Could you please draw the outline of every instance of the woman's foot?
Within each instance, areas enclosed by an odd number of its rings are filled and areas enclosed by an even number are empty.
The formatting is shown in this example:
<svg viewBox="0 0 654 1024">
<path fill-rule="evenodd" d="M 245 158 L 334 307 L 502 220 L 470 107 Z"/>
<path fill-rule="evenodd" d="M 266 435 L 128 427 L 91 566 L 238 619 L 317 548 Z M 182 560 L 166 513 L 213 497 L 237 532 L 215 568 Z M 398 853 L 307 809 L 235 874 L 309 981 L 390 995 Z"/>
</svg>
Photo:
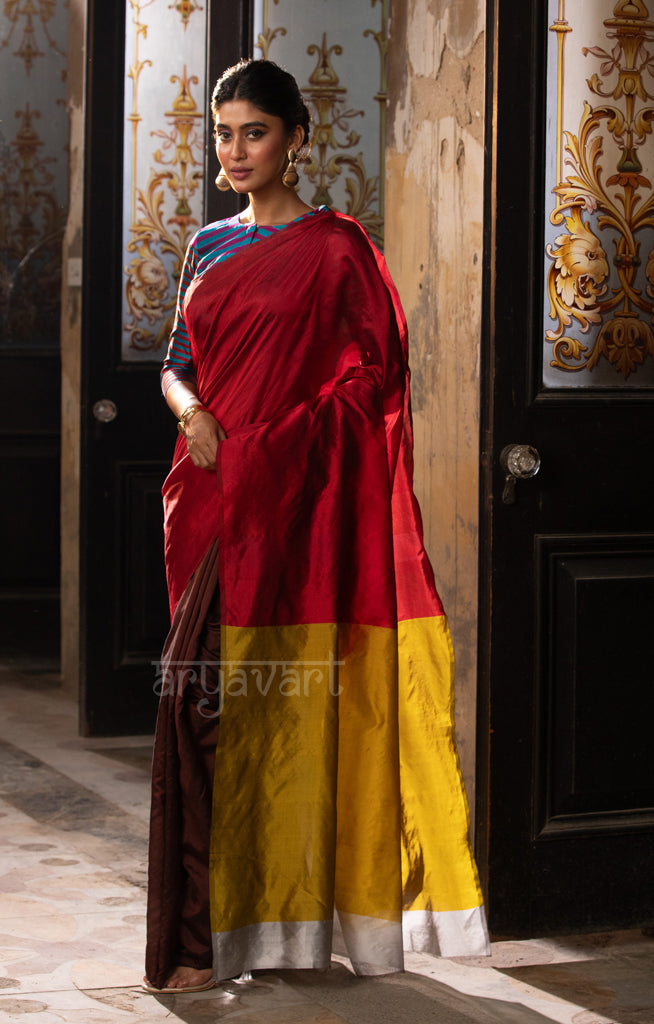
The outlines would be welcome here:
<svg viewBox="0 0 654 1024">
<path fill-rule="evenodd" d="M 212 969 L 206 969 L 200 970 L 185 966 L 177 966 L 166 982 L 165 988 L 187 989 L 193 987 L 202 986 L 212 980 L 213 974 Z"/>
<path fill-rule="evenodd" d="M 214 986 L 212 969 L 197 969 L 185 966 L 178 966 L 173 971 L 162 988 L 158 989 L 151 985 L 147 978 L 143 978 L 143 987 L 150 992 L 176 993 L 204 991 Z"/>
</svg>

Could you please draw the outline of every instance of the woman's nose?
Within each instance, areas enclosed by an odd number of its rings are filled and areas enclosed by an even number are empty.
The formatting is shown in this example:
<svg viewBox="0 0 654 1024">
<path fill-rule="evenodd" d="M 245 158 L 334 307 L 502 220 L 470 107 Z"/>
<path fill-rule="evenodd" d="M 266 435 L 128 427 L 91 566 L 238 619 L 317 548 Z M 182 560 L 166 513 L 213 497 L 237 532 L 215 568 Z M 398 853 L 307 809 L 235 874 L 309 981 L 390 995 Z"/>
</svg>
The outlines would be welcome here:
<svg viewBox="0 0 654 1024">
<path fill-rule="evenodd" d="M 233 139 L 231 156 L 234 160 L 242 160 L 246 155 L 245 139 L 237 137 Z"/>
</svg>

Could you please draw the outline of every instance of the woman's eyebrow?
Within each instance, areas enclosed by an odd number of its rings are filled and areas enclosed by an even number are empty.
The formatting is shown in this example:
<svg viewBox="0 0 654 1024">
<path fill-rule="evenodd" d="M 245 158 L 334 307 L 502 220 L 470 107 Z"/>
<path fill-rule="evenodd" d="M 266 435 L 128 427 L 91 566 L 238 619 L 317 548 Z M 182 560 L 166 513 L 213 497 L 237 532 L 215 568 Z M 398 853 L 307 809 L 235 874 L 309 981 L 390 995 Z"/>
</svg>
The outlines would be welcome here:
<svg viewBox="0 0 654 1024">
<path fill-rule="evenodd" d="M 253 127 L 266 128 L 269 126 L 265 124 L 266 123 L 255 121 L 245 123 L 240 126 L 241 129 L 248 129 Z M 219 122 L 215 126 L 216 130 L 230 130 L 230 126 Z"/>
</svg>

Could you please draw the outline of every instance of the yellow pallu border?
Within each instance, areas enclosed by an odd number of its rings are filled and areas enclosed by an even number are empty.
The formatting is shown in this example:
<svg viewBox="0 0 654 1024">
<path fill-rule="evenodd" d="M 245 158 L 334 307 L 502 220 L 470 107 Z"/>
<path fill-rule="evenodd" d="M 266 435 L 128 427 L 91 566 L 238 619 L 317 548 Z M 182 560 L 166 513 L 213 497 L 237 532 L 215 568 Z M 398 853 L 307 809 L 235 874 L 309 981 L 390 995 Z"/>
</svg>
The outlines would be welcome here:
<svg viewBox="0 0 654 1024">
<path fill-rule="evenodd" d="M 280 627 L 224 627 L 223 632 L 223 703 L 216 763 L 211 851 L 212 929 L 224 949 L 231 935 L 242 953 L 242 969 L 274 965 L 275 955 L 260 933 L 268 931 L 275 946 L 291 935 L 295 952 L 284 966 L 310 966 L 297 951 L 314 945 L 320 961 L 331 944 L 331 923 L 336 909 L 344 932 L 375 927 L 394 936 L 389 946 L 397 947 L 397 930 L 409 921 L 407 948 L 439 953 L 433 915 L 463 921 L 476 955 L 488 944 L 483 915 L 469 916 L 483 902 L 469 840 L 469 813 L 454 739 L 452 646 L 445 615 L 403 621 L 393 628 L 346 624 L 309 624 Z M 397 952 L 390 951 L 388 969 L 398 969 Z M 384 940 L 375 954 L 384 958 Z"/>
</svg>

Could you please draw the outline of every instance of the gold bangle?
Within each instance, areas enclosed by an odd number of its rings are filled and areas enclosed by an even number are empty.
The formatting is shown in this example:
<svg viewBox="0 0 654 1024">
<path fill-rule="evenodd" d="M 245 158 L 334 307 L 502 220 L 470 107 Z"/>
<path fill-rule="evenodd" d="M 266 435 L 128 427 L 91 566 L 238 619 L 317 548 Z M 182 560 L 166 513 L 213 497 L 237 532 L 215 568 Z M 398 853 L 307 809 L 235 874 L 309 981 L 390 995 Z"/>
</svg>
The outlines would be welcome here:
<svg viewBox="0 0 654 1024">
<path fill-rule="evenodd" d="M 186 429 L 191 418 L 199 411 L 206 411 L 205 407 L 198 402 L 187 407 L 183 412 L 179 418 L 178 425 L 178 431 L 182 436 L 186 437 Z"/>
</svg>

